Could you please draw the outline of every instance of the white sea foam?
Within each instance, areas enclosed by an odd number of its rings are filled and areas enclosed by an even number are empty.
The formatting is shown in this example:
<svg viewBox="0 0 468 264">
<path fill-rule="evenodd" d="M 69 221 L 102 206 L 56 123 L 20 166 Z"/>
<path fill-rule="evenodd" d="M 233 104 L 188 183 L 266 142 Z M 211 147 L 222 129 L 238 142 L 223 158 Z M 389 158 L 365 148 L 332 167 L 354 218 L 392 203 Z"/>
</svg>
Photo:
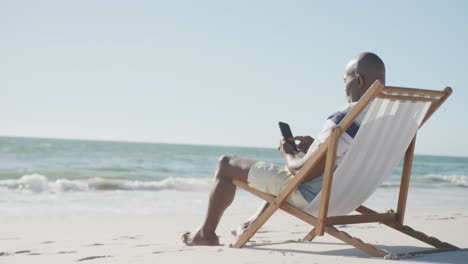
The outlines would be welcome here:
<svg viewBox="0 0 468 264">
<path fill-rule="evenodd" d="M 165 190 L 188 191 L 205 191 L 209 190 L 210 183 L 210 179 L 179 178 L 175 177 L 168 178 L 160 181 L 148 181 L 111 179 L 99 178 L 99 177 L 82 180 L 59 179 L 55 180 L 49 180 L 46 176 L 38 174 L 32 174 L 30 175 L 25 175 L 18 179 L 0 180 L 0 188 L 15 190 L 31 191 L 36 193 L 49 192 L 81 192 L 93 190 L 121 190 L 136 191 L 140 190 L 153 191 Z"/>
<path fill-rule="evenodd" d="M 418 177 L 418 178 L 427 182 L 434 183 L 444 184 L 461 187 L 468 187 L 468 178 L 467 176 L 455 175 L 447 175 L 427 174 L 429 175 L 425 175 Z"/>
<path fill-rule="evenodd" d="M 400 183 L 398 182 L 383 182 L 380 186 L 380 187 L 385 188 L 399 187 L 400 185 Z"/>
<path fill-rule="evenodd" d="M 423 187 L 421 188 L 429 187 L 427 188 L 436 187 L 468 187 L 468 176 L 454 175 L 448 175 L 426 174 L 428 175 L 412 176 L 412 183 L 417 187 Z M 397 182 L 391 182 L 386 182 L 382 183 L 380 187 L 385 188 L 399 187 L 401 183 Z"/>
<path fill-rule="evenodd" d="M 35 193 L 50 192 L 50 193 L 69 192 L 103 191 L 110 190 L 143 191 L 156 191 L 169 190 L 199 192 L 207 192 L 210 188 L 211 182 L 211 178 L 192 178 L 172 177 L 157 181 L 147 181 L 123 179 L 112 179 L 96 177 L 86 179 L 74 180 L 63 178 L 52 180 L 41 174 L 25 175 L 18 179 L 14 179 L 0 180 L 0 188 L 12 190 L 27 191 Z M 430 174 L 426 175 L 418 176 L 412 179 L 414 186 L 424 188 L 429 187 L 468 187 L 468 177 L 456 175 L 443 175 Z M 392 188 L 399 187 L 399 182 L 390 181 L 382 183 L 381 188 Z"/>
</svg>

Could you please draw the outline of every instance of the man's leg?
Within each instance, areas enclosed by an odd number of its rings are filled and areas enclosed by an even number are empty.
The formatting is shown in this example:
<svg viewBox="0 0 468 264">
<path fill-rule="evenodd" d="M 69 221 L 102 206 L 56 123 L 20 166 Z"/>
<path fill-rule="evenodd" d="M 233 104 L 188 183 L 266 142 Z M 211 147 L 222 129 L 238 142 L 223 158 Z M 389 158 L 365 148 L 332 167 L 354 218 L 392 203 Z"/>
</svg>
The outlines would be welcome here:
<svg viewBox="0 0 468 264">
<path fill-rule="evenodd" d="M 219 245 L 219 240 L 215 232 L 219 222 L 225 210 L 232 202 L 235 196 L 236 188 L 232 181 L 236 179 L 247 183 L 248 174 L 249 170 L 256 161 L 237 156 L 223 156 L 219 159 L 217 168 L 215 173 L 215 177 L 210 194 L 207 212 L 204 222 L 200 228 L 193 232 L 188 232 L 183 235 L 182 239 L 185 244 L 190 246 L 199 245 Z"/>
</svg>

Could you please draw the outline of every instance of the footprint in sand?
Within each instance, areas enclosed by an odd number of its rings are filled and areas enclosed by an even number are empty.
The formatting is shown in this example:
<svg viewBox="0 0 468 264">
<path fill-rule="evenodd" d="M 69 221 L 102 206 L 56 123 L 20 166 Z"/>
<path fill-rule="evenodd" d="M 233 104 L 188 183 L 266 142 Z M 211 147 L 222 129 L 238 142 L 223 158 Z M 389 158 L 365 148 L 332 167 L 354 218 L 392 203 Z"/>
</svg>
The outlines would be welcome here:
<svg viewBox="0 0 468 264">
<path fill-rule="evenodd" d="M 432 218 L 427 218 L 424 220 L 452 220 L 457 218 L 454 217 L 436 217 Z"/>
<path fill-rule="evenodd" d="M 122 236 L 112 239 L 115 240 L 128 239 L 132 240 L 141 238 L 144 236 L 140 235 L 135 235 L 133 236 Z"/>
<path fill-rule="evenodd" d="M 135 245 L 135 247 L 147 247 L 151 245 L 148 244 L 138 244 L 140 245 Z"/>
<path fill-rule="evenodd" d="M 104 255 L 102 256 L 92 256 L 79 259 L 76 261 L 79 262 L 84 261 L 91 260 L 99 258 L 109 258 L 113 257 L 109 255 Z"/>
<path fill-rule="evenodd" d="M 0 252 L 0 256 L 9 256 L 22 254 L 35 255 L 42 255 L 39 253 L 34 253 L 29 250 L 20 250 L 22 251 L 11 252 L 13 253 L 7 252 Z"/>
<path fill-rule="evenodd" d="M 85 247 L 98 246 L 102 246 L 105 244 L 98 243 L 94 243 L 92 244 L 84 245 Z"/>
<path fill-rule="evenodd" d="M 185 248 L 187 249 L 170 250 L 164 251 L 155 251 L 151 253 L 153 254 L 158 254 L 172 252 L 180 252 L 194 250 L 190 248 Z"/>
<path fill-rule="evenodd" d="M 20 254 L 29 253 L 32 251 L 28 250 L 20 250 L 22 251 L 17 251 L 13 253 L 15 254 Z"/>
</svg>

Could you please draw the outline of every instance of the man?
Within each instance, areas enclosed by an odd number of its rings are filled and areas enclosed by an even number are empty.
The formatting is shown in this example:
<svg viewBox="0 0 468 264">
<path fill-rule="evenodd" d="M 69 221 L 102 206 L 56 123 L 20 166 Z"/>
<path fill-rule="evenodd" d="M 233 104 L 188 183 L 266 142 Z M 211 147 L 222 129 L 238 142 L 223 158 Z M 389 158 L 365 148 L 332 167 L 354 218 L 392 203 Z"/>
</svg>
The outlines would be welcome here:
<svg viewBox="0 0 468 264">
<path fill-rule="evenodd" d="M 293 138 L 299 141 L 298 149 L 306 155 L 297 155 L 290 144 L 282 137 L 279 150 L 286 163 L 287 170 L 274 165 L 237 156 L 222 156 L 219 160 L 210 194 L 206 217 L 201 227 L 192 232 L 185 233 L 182 237 L 183 242 L 188 246 L 203 245 L 219 245 L 219 239 L 215 232 L 219 222 L 225 210 L 232 202 L 235 195 L 236 187 L 232 181 L 237 180 L 248 183 L 251 187 L 273 195 L 279 194 L 287 184 L 326 139 L 330 134 L 332 126 L 339 123 L 377 78 L 385 84 L 385 66 L 382 60 L 373 53 L 366 52 L 358 55 L 346 65 L 344 78 L 345 86 L 345 92 L 349 105 L 344 109 L 335 113 L 327 119 L 323 129 L 315 141 L 310 136 Z M 321 189 L 325 162 L 323 158 L 314 169 L 288 198 L 287 202 L 300 209 L 304 209 L 313 199 Z M 363 112 L 340 139 L 337 151 L 336 166 L 340 163 L 352 141 L 366 112 Z M 240 236 L 250 224 L 254 222 L 266 207 L 265 203 L 258 212 L 246 222 L 232 231 L 233 235 Z"/>
</svg>

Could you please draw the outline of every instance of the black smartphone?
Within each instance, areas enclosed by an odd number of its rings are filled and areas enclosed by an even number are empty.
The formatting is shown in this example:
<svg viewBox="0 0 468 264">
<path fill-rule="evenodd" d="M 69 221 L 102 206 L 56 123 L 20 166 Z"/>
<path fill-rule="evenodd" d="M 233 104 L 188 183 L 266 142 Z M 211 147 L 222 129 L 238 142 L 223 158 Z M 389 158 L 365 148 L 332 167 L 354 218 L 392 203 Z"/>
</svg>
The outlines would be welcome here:
<svg viewBox="0 0 468 264">
<path fill-rule="evenodd" d="M 282 136 L 284 137 L 287 142 L 291 144 L 293 148 L 296 152 L 298 151 L 297 148 L 296 144 L 294 140 L 288 140 L 289 138 L 293 138 L 293 136 L 290 127 L 287 123 L 281 122 L 278 123 L 281 131 Z"/>
</svg>

